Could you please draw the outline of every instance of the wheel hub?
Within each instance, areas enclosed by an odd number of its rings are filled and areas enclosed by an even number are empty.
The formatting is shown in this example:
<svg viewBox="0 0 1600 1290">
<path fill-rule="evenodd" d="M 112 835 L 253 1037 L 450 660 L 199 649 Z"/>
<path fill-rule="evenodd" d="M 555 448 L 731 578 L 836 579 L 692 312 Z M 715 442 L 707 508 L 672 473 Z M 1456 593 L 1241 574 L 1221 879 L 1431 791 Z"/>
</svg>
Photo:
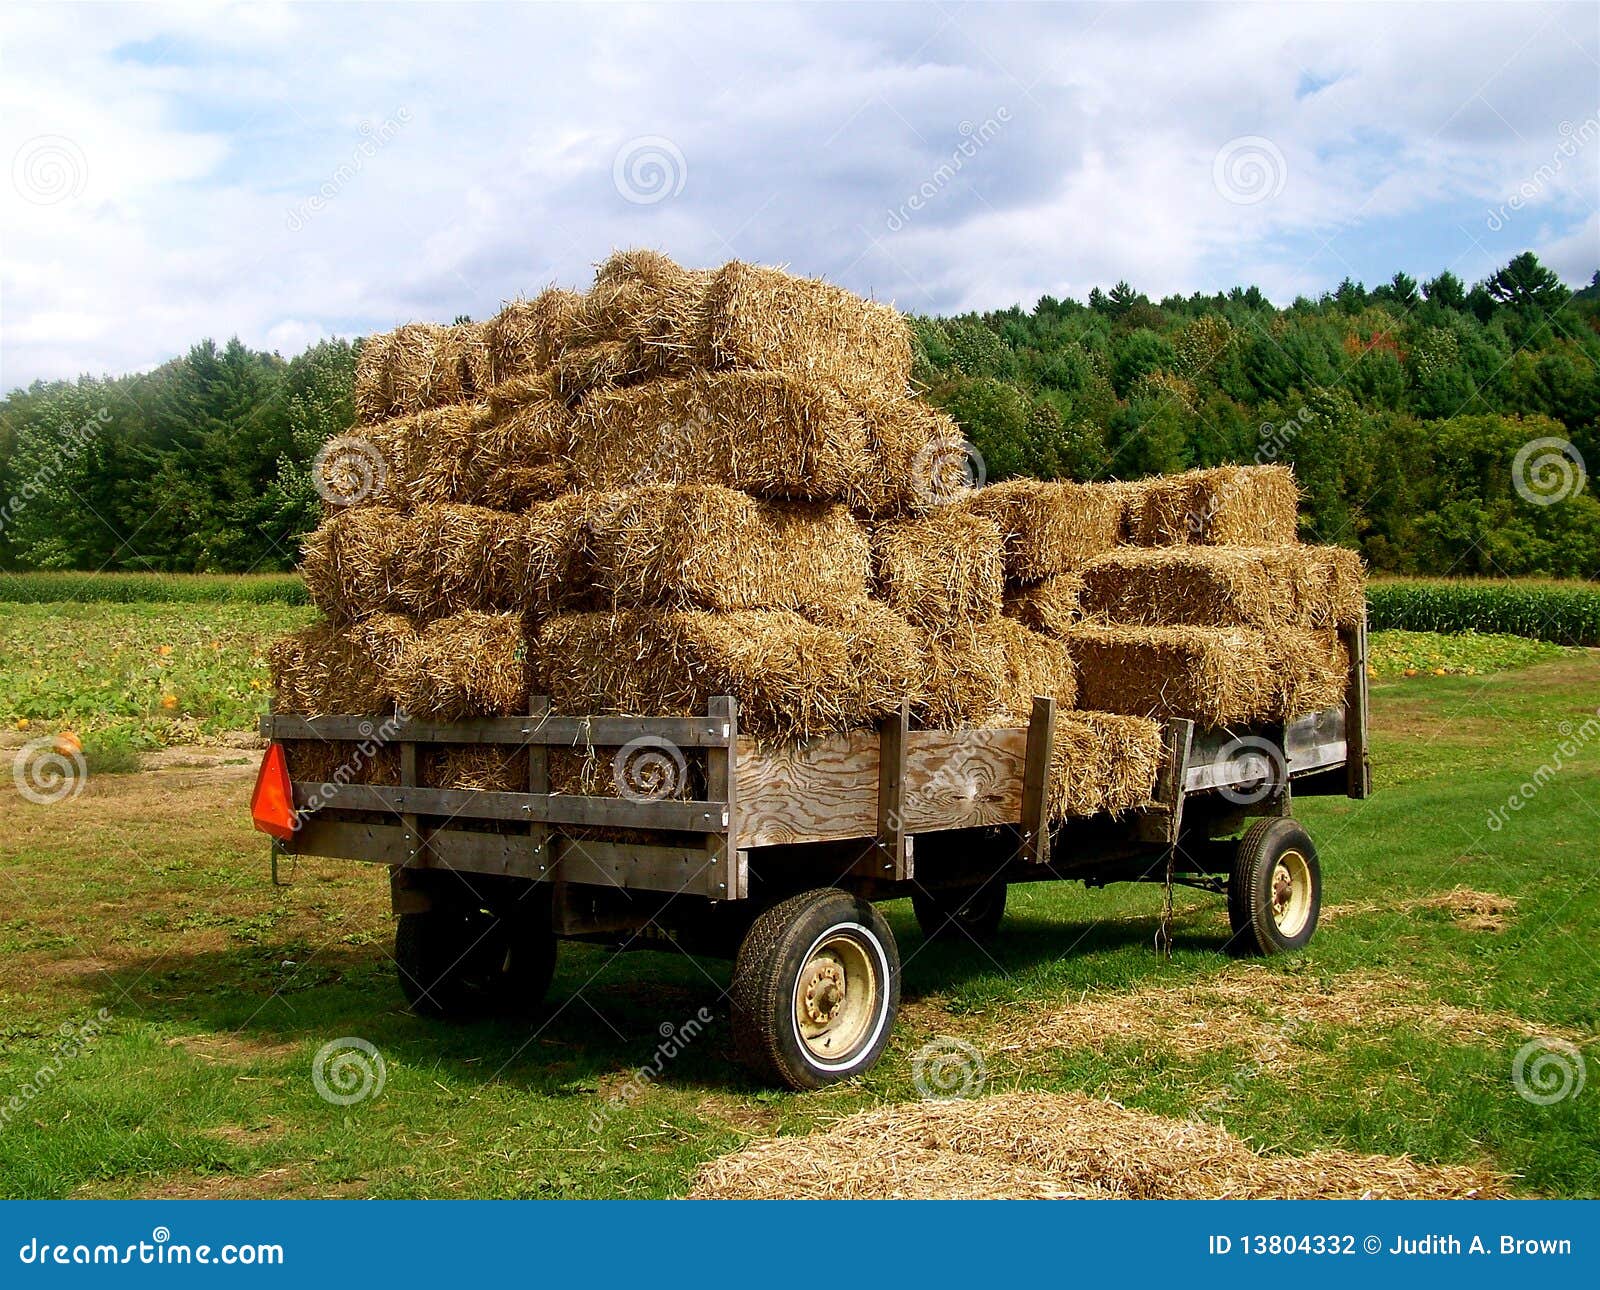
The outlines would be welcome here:
<svg viewBox="0 0 1600 1290">
<path fill-rule="evenodd" d="M 880 996 L 865 946 L 853 936 L 841 933 L 821 938 L 800 972 L 794 988 L 793 1009 L 798 1040 L 817 1058 L 835 1062 L 855 1051 L 870 1038 Z"/>
<path fill-rule="evenodd" d="M 834 1019 L 845 999 L 846 985 L 844 974 L 839 964 L 832 961 L 814 960 L 804 984 L 802 1004 L 807 1019 L 814 1025 L 825 1026 Z"/>
<path fill-rule="evenodd" d="M 1312 885 L 1309 865 L 1304 855 L 1296 849 L 1286 849 L 1280 856 L 1272 874 L 1269 893 L 1272 917 L 1280 933 L 1287 938 L 1297 936 L 1304 930 L 1311 916 L 1312 896 Z"/>
</svg>

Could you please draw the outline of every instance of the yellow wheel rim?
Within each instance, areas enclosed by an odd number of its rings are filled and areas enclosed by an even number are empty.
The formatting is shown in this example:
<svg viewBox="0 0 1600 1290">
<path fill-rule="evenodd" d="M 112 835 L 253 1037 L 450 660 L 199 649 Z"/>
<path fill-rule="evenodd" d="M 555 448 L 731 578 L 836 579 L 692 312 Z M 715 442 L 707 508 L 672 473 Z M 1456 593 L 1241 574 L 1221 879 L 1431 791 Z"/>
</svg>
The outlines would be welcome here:
<svg viewBox="0 0 1600 1290">
<path fill-rule="evenodd" d="M 1312 906 L 1312 884 L 1310 866 L 1305 856 L 1298 850 L 1288 849 L 1279 857 L 1272 874 L 1269 892 L 1270 906 L 1274 922 L 1280 934 L 1287 939 L 1293 939 L 1303 932 L 1309 920 Z"/>
<path fill-rule="evenodd" d="M 879 987 L 867 947 L 849 935 L 835 933 L 820 940 L 813 948 L 795 983 L 793 1006 L 796 1034 L 810 1055 L 818 1061 L 833 1064 L 849 1059 L 873 1031 L 879 1009 Z"/>
</svg>

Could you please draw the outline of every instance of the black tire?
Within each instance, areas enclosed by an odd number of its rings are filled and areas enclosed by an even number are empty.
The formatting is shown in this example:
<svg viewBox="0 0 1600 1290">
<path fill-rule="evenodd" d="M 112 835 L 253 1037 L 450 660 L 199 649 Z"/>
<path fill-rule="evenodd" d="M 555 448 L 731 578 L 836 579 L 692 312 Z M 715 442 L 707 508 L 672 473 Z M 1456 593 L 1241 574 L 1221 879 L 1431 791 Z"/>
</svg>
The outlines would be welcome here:
<svg viewBox="0 0 1600 1290">
<path fill-rule="evenodd" d="M 891 931 L 872 904 L 831 887 L 799 894 L 763 912 L 753 923 L 736 957 L 731 992 L 733 1033 L 740 1060 L 758 1075 L 796 1089 L 814 1089 L 858 1075 L 874 1066 L 889 1042 L 898 1008 L 900 989 L 899 955 Z"/>
<path fill-rule="evenodd" d="M 1237 844 L 1228 884 L 1228 907 L 1232 935 L 1227 949 L 1239 956 L 1271 955 L 1300 949 L 1312 939 L 1320 914 L 1321 892 L 1320 866 L 1314 844 L 1304 829 L 1293 818 L 1275 817 L 1254 821 Z"/>
<path fill-rule="evenodd" d="M 919 889 L 912 897 L 913 909 L 920 928 L 929 940 L 957 943 L 986 942 L 996 937 L 1005 911 L 1007 896 L 1007 883 L 995 878 L 975 887 L 926 890 Z"/>
<path fill-rule="evenodd" d="M 555 967 L 556 939 L 543 912 L 519 910 L 499 915 L 472 907 L 451 905 L 423 912 L 402 914 L 397 924 L 395 956 L 401 988 L 412 1009 L 420 1015 L 440 1019 L 463 1019 L 494 1015 L 524 1015 L 536 1009 L 548 991 Z"/>
</svg>

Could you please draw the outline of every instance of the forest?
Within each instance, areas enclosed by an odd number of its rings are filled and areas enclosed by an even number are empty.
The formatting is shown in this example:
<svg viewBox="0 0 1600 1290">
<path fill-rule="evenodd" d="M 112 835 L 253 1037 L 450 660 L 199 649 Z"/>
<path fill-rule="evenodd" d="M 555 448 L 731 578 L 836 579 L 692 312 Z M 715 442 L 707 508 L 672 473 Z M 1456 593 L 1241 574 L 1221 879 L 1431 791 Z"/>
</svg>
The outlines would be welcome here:
<svg viewBox="0 0 1600 1290">
<path fill-rule="evenodd" d="M 1304 492 L 1304 537 L 1359 548 L 1375 571 L 1400 574 L 1600 576 L 1600 505 L 1582 470 L 1600 461 L 1600 275 L 1574 293 L 1528 252 L 1471 287 L 1447 271 L 1422 284 L 1402 272 L 1375 289 L 1347 280 L 1325 295 L 1276 307 L 1256 287 L 1154 301 L 1123 282 L 1080 301 L 1044 296 L 1031 307 L 943 318 L 913 317 L 917 385 L 958 421 L 981 455 L 986 477 L 1127 478 L 1230 462 L 1292 463 Z M 320 444 L 352 423 L 351 392 L 358 341 L 328 340 L 289 360 L 233 341 L 198 345 L 148 374 L 35 383 L 0 400 L 0 569 L 236 572 L 290 569 L 319 509 L 309 470 Z"/>
</svg>

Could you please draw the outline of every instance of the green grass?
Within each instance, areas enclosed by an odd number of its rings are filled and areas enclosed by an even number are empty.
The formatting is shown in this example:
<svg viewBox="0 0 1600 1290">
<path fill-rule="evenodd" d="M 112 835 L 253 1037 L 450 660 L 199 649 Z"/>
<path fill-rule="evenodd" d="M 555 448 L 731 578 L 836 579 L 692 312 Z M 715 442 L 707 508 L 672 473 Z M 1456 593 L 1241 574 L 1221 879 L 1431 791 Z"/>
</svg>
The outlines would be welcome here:
<svg viewBox="0 0 1600 1290">
<path fill-rule="evenodd" d="M 1451 633 L 1469 631 L 1515 635 L 1569 645 L 1600 645 L 1600 585 L 1583 581 L 1527 580 L 1417 580 L 1372 581 L 1367 588 L 1370 626 L 1375 630 L 1394 629 Z"/>
<path fill-rule="evenodd" d="M 1455 675 L 1473 676 L 1519 668 L 1561 657 L 1569 652 L 1566 647 L 1514 635 L 1465 632 L 1457 634 L 1392 630 L 1372 633 L 1369 639 L 1369 671 L 1376 677 Z"/>
<path fill-rule="evenodd" d="M 1226 924 L 1217 898 L 1180 891 L 1175 959 L 1163 964 L 1150 950 L 1160 891 L 1047 884 L 1015 889 L 1004 932 L 992 951 L 925 945 L 903 901 L 885 907 L 906 960 L 902 1025 L 883 1063 L 859 1082 L 810 1095 L 760 1089 L 732 1064 L 724 999 L 728 965 L 669 953 L 614 954 L 600 946 L 564 945 L 549 1008 L 534 1024 L 438 1025 L 406 1013 L 393 980 L 385 875 L 341 861 L 302 859 L 287 887 L 269 885 L 264 842 L 243 821 L 249 768 L 232 779 L 168 773 L 91 779 L 82 796 L 47 807 L 4 797 L 0 866 L 9 900 L 0 920 L 0 1088 L 19 1089 L 54 1059 L 62 1025 L 109 1011 L 103 1032 L 0 1129 L 0 1191 L 18 1195 L 663 1196 L 683 1193 L 699 1163 L 762 1133 L 809 1131 L 850 1110 L 915 1098 L 912 1058 L 930 1036 L 959 1033 L 987 1055 L 991 1088 L 1081 1089 L 1166 1115 L 1208 1115 L 1264 1148 L 1303 1151 L 1330 1145 L 1444 1161 L 1485 1160 L 1519 1176 L 1518 1190 L 1555 1196 L 1600 1194 L 1600 1051 L 1590 1042 L 1586 1090 L 1550 1107 L 1524 1101 L 1511 1081 L 1513 1057 L 1526 1038 L 1501 1026 L 1316 1025 L 1294 1039 L 1281 1062 L 1257 1071 L 1244 1051 L 1194 1052 L 1180 1030 L 1060 1049 L 1022 1050 L 1000 1043 L 1000 1032 L 1078 999 L 1117 1001 L 1117 992 L 1198 983 L 1237 972 L 1219 952 Z M 1570 652 L 1513 672 L 1372 683 L 1376 795 L 1365 802 L 1308 798 L 1296 806 L 1320 847 L 1332 916 L 1306 953 L 1262 965 L 1282 998 L 1370 973 L 1414 984 L 1423 999 L 1592 1038 L 1600 1028 L 1600 870 L 1600 741 L 1580 737 L 1600 698 L 1600 658 Z M 322 1101 L 310 1076 L 320 1046 L 358 1035 L 382 1053 L 388 1078 L 381 1095 L 347 1108 Z M 1463 885 L 1518 901 L 1505 931 L 1484 933 L 1410 902 Z M 654 1058 L 662 1024 L 685 1022 L 704 1006 L 716 1020 L 635 1099 L 613 1102 L 631 1073 Z M 1542 766 L 1561 766 L 1502 829 L 1492 813 Z"/>
<path fill-rule="evenodd" d="M 28 603 L 75 602 L 210 604 L 227 603 L 308 605 L 310 601 L 299 574 L 216 575 L 198 574 L 38 572 L 0 573 L 0 602 Z"/>
<path fill-rule="evenodd" d="M 252 728 L 267 704 L 268 680 L 265 651 L 272 638 L 312 620 L 312 609 L 272 602 L 195 604 L 73 602 L 0 605 L 0 723 L 13 730 L 76 730 L 90 750 L 132 741 L 142 747 L 193 741 L 207 734 Z"/>
</svg>

